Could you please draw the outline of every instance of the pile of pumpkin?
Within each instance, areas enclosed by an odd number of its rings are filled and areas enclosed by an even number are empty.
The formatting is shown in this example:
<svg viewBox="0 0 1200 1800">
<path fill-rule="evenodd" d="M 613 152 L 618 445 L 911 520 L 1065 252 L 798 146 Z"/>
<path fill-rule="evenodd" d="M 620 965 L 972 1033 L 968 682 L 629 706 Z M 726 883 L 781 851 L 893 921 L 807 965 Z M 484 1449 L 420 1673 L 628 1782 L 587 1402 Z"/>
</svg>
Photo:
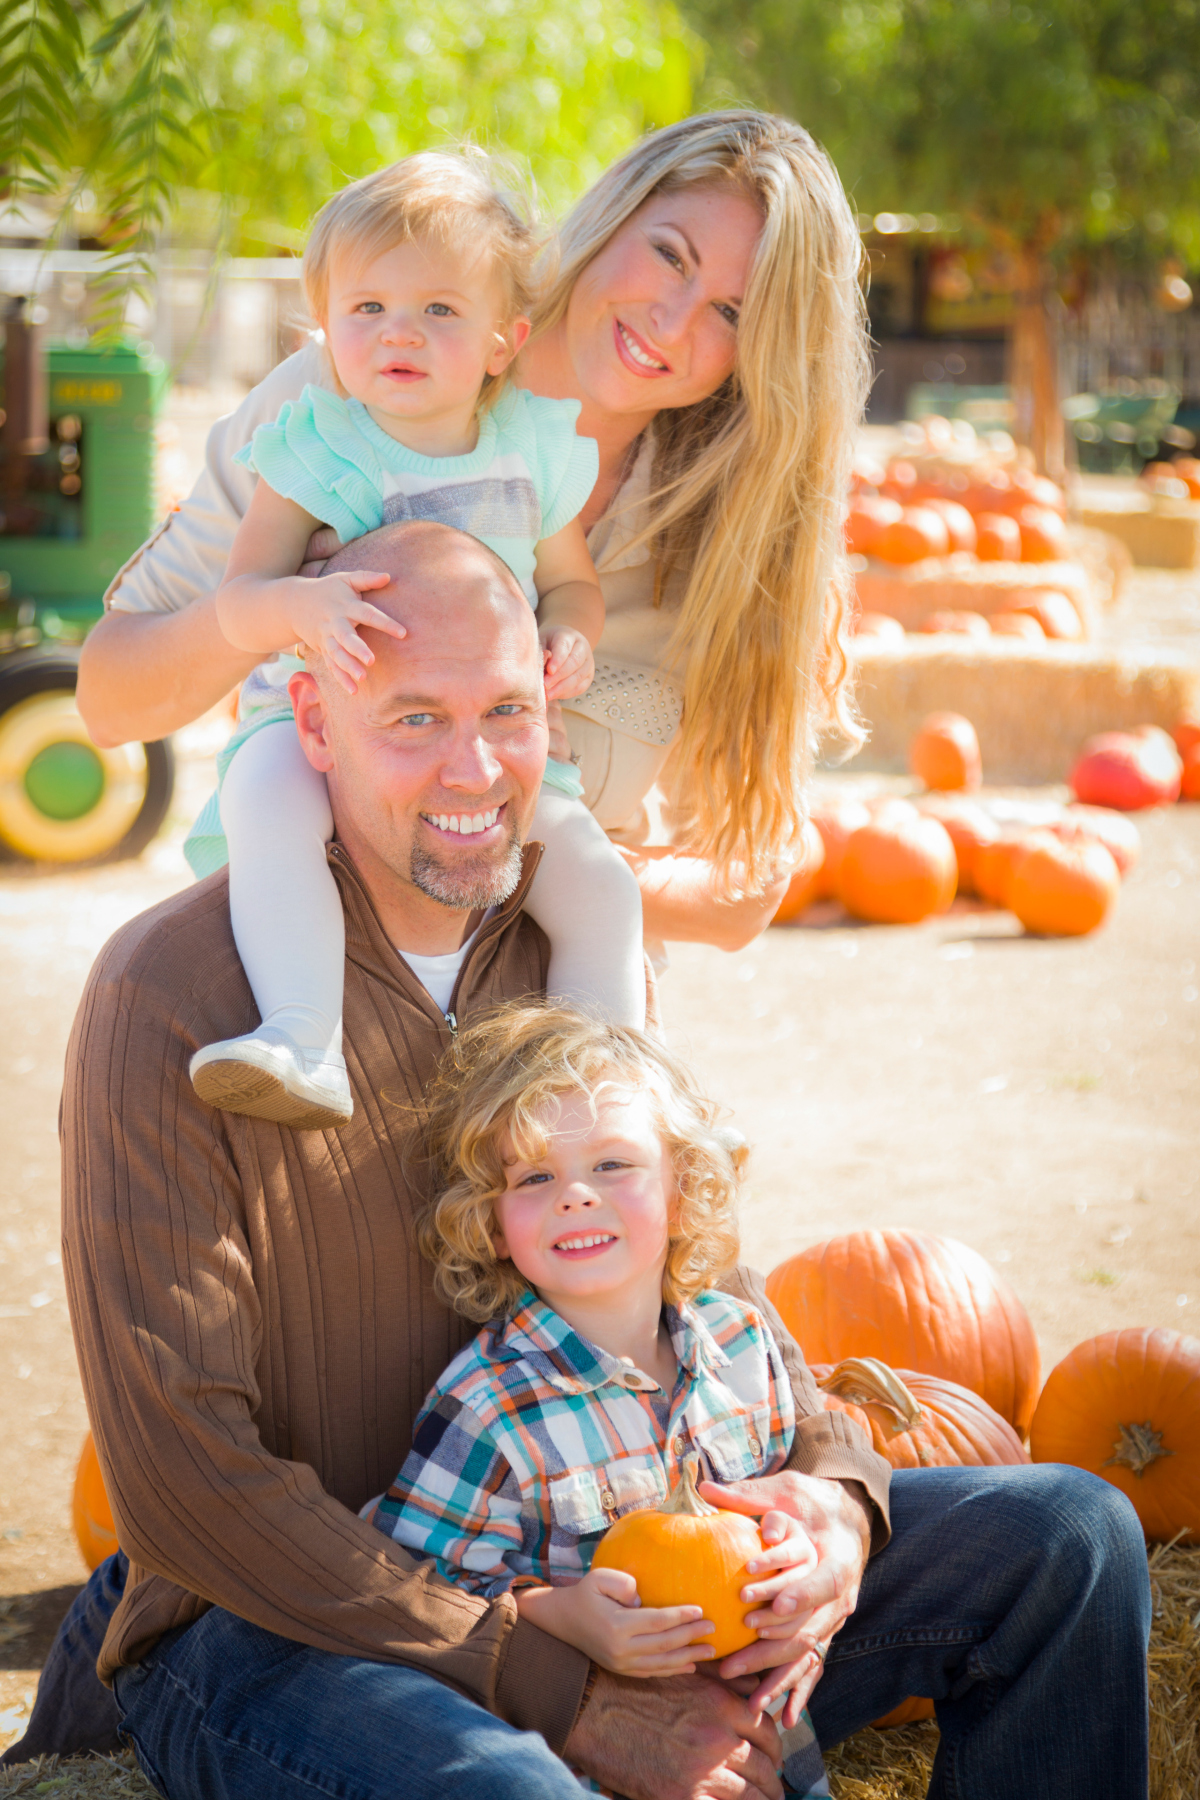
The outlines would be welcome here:
<svg viewBox="0 0 1200 1800">
<path fill-rule="evenodd" d="M 1192 457 L 1178 457 L 1171 461 L 1146 463 L 1141 472 L 1140 479 L 1153 495 L 1163 498 L 1200 501 L 1200 459 Z"/>
<path fill-rule="evenodd" d="M 1017 1294 L 979 1254 L 955 1240 L 909 1231 L 863 1231 L 815 1245 L 779 1265 L 767 1279 L 767 1292 L 808 1361 L 828 1408 L 849 1413 L 863 1427 L 877 1452 L 896 1468 L 1064 1463 L 1089 1471 L 1127 1494 L 1150 1541 L 1200 1542 L 1200 1340 L 1166 1329 L 1127 1329 L 1098 1336 L 1074 1348 L 1041 1386 L 1039 1349 L 1032 1324 Z M 933 1715 L 932 1702 L 918 1697 L 878 1723 L 890 1726 Z"/>
<path fill-rule="evenodd" d="M 948 908 L 957 893 L 1011 910 L 1030 933 L 1071 936 L 1093 932 L 1112 911 L 1121 881 L 1137 863 L 1140 835 L 1125 813 L 1200 795 L 1200 720 L 1181 720 L 1172 735 L 1150 725 L 1133 732 L 1103 734 L 1086 743 L 1070 777 L 1074 803 L 1040 802 L 1023 810 L 1009 803 L 996 812 L 972 796 L 981 786 L 982 766 L 977 736 L 969 720 L 948 712 L 927 717 L 910 746 L 910 768 L 928 790 L 914 801 L 889 796 L 816 807 L 806 825 L 798 865 L 773 922 L 788 925 L 818 900 L 837 899 L 857 918 L 876 923 L 914 923 Z"/>
</svg>

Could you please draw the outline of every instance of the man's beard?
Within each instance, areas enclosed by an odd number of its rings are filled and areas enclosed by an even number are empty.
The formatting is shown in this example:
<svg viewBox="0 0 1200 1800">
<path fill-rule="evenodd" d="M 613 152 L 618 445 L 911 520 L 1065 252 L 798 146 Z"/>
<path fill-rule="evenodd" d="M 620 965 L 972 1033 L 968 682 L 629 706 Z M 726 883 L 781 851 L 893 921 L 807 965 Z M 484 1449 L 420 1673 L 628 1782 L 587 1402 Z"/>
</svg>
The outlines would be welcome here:
<svg viewBox="0 0 1200 1800">
<path fill-rule="evenodd" d="M 449 863 L 441 861 L 435 851 L 422 845 L 413 845 L 408 878 L 418 890 L 440 904 L 461 911 L 483 910 L 504 904 L 518 887 L 522 872 L 521 848 L 516 821 L 509 807 L 510 822 L 508 843 L 498 852 L 484 853 L 476 857 L 460 857 Z"/>
</svg>

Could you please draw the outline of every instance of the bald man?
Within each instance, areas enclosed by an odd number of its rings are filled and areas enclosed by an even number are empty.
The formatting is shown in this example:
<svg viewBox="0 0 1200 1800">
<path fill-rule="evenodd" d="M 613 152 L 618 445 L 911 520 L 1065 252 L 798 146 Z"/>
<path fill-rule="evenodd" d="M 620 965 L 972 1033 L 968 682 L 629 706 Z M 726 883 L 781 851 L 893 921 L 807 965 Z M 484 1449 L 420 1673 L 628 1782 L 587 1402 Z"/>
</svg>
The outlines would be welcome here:
<svg viewBox="0 0 1200 1800">
<path fill-rule="evenodd" d="M 734 1689 L 699 1680 L 623 1683 L 518 1617 L 510 1595 L 487 1603 L 448 1585 L 357 1515 L 404 1463 L 419 1405 L 473 1328 L 439 1302 L 413 1239 L 417 1193 L 402 1152 L 426 1085 L 458 1026 L 500 1000 L 544 991 L 549 945 L 521 906 L 540 851 L 525 842 L 546 758 L 547 732 L 535 618 L 502 564 L 464 535 L 423 522 L 375 533 L 344 552 L 395 576 L 373 599 L 408 627 L 403 640 L 373 633 L 376 661 L 354 697 L 316 665 L 291 680 L 305 754 L 327 777 L 335 831 L 329 852 L 345 926 L 345 1056 L 356 1105 L 338 1132 L 291 1130 L 203 1103 L 186 1074 L 196 1048 L 251 1030 L 258 1016 L 233 942 L 224 872 L 134 919 L 101 952 L 81 1004 L 68 1056 L 64 1106 L 64 1267 L 88 1409 L 125 1557 L 97 1571 L 74 1644 L 102 1630 L 96 1669 L 115 1694 L 115 1721 L 170 1800 L 278 1800 L 313 1787 L 358 1798 L 564 1800 L 580 1792 L 563 1756 L 628 1796 L 706 1795 L 781 1800 L 779 1734 Z M 829 1414 L 755 1277 L 741 1270 L 727 1284 L 773 1320 L 792 1374 L 799 1423 L 788 1472 L 754 1485 L 747 1511 L 786 1505 L 804 1516 L 821 1549 L 813 1604 L 856 1593 L 869 1541 L 886 1541 L 887 1470 L 843 1414 Z M 14 1749 L 76 1747 L 61 1733 Z M 752 1677 L 754 1647 L 735 1671 Z"/>
</svg>

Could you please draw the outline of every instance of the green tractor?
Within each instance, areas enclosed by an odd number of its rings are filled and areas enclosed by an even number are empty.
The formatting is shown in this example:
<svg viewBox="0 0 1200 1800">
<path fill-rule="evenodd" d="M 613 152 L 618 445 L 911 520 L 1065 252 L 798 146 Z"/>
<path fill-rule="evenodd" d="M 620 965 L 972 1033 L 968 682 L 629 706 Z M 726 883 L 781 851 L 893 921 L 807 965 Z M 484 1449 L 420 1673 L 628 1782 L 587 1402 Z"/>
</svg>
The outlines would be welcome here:
<svg viewBox="0 0 1200 1800">
<path fill-rule="evenodd" d="M 101 349 L 40 342 L 40 327 L 26 323 L 20 302 L 10 304 L 5 333 L 3 425 L 0 435 L 0 853 L 55 864 L 134 857 L 151 841 L 167 816 L 175 780 L 169 740 L 101 750 L 92 744 L 74 702 L 80 644 L 102 612 L 102 597 L 112 577 L 155 527 L 155 424 L 168 382 L 161 360 L 132 345 Z"/>
</svg>

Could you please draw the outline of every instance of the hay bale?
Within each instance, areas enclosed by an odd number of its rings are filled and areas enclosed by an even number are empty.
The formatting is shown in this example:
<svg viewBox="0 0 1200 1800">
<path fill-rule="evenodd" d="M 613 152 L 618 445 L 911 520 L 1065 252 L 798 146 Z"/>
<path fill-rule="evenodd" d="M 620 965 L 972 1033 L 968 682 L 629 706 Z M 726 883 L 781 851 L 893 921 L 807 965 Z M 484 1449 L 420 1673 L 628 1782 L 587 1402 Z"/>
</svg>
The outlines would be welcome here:
<svg viewBox="0 0 1200 1800">
<path fill-rule="evenodd" d="M 850 767 L 898 772 L 906 769 L 910 739 L 929 712 L 951 710 L 970 718 L 978 734 L 988 781 L 1041 783 L 1065 780 L 1084 740 L 1097 732 L 1152 723 L 1168 728 L 1181 716 L 1200 709 L 1200 661 L 1170 650 L 1144 650 L 998 637 L 987 639 L 911 636 L 901 644 L 881 639 L 854 640 L 852 647 L 858 674 L 858 703 L 871 737 Z"/>
<path fill-rule="evenodd" d="M 1011 609 L 1030 589 L 1051 589 L 1067 594 L 1079 613 L 1085 638 L 1094 635 L 1096 607 L 1106 603 L 1111 589 L 1107 581 L 1096 584 L 1082 561 L 1035 563 L 982 562 L 963 552 L 942 558 L 929 558 L 903 568 L 872 561 L 854 577 L 860 611 L 882 613 L 897 618 L 907 631 L 916 631 L 934 611 L 972 611 L 988 616 Z"/>
<path fill-rule="evenodd" d="M 1124 491 L 1100 494 L 1089 492 L 1075 516 L 1083 527 L 1104 531 L 1122 542 L 1130 552 L 1135 566 L 1186 569 L 1200 568 L 1200 502 L 1153 496 L 1149 491 Z"/>
</svg>

